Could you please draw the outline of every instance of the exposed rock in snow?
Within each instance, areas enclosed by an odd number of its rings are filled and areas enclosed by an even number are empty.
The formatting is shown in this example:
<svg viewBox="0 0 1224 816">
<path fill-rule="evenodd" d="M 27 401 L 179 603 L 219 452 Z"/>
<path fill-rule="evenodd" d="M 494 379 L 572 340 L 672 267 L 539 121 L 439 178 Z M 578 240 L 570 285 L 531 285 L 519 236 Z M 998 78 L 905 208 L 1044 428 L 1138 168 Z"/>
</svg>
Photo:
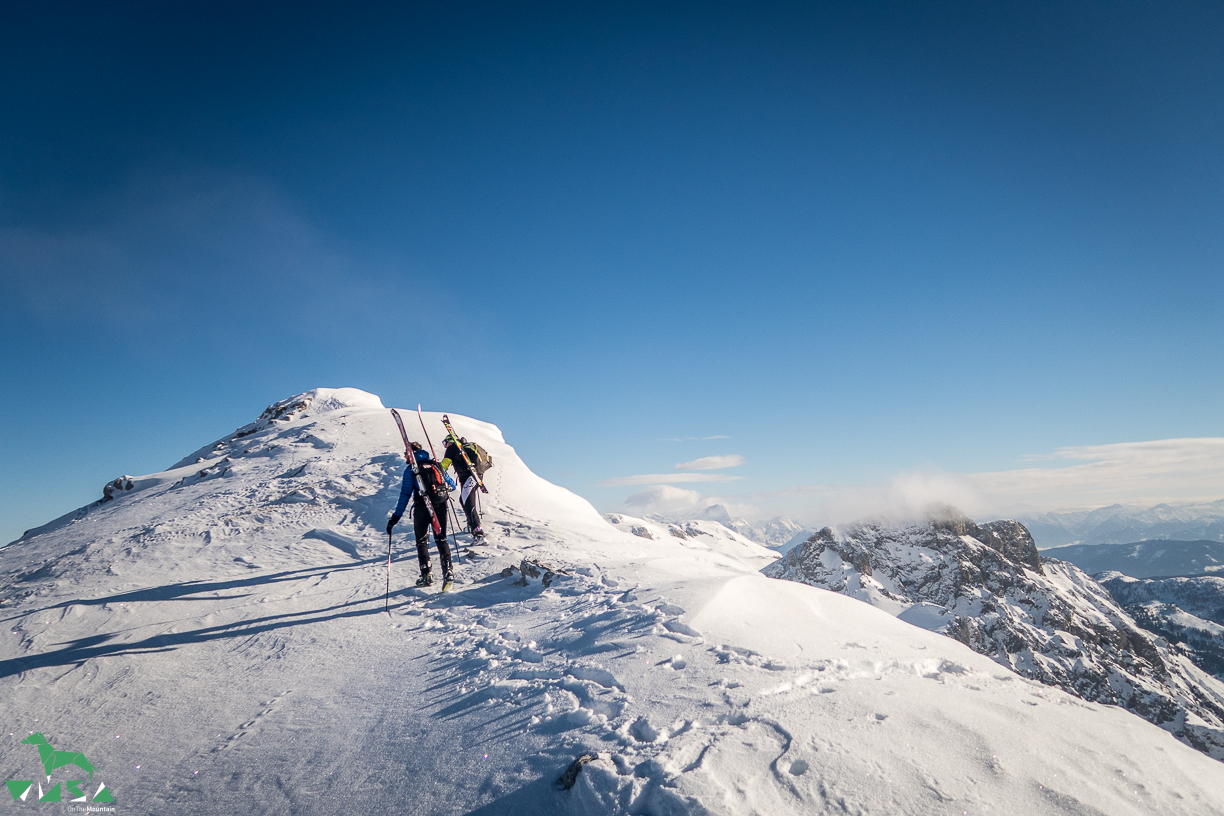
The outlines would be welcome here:
<svg viewBox="0 0 1224 816">
<path fill-rule="evenodd" d="M 102 502 L 106 502 L 114 500 L 117 495 L 121 495 L 127 491 L 131 491 L 135 486 L 131 477 L 127 475 L 116 478 L 116 479 L 104 486 Z"/>
<path fill-rule="evenodd" d="M 1099 584 L 1073 565 L 1051 559 L 1043 562 L 1023 525 L 1011 520 L 978 525 L 951 508 L 943 508 L 924 521 L 900 525 L 866 522 L 821 531 L 763 572 L 770 576 L 794 580 L 851 595 L 927 629 L 947 634 L 1023 675 L 1090 700 L 1119 705 L 1171 731 L 1180 738 L 1219 759 L 1224 759 L 1224 686 L 1173 649 L 1142 630 Z"/>
<path fill-rule="evenodd" d="M 517 572 L 518 580 L 514 583 L 519 586 L 528 586 L 532 584 L 536 584 L 545 588 L 551 587 L 554 581 L 559 577 L 566 577 L 570 575 L 568 571 L 556 568 L 533 559 L 524 558 L 518 567 L 505 567 L 500 574 L 504 577 L 513 577 Z"/>
</svg>

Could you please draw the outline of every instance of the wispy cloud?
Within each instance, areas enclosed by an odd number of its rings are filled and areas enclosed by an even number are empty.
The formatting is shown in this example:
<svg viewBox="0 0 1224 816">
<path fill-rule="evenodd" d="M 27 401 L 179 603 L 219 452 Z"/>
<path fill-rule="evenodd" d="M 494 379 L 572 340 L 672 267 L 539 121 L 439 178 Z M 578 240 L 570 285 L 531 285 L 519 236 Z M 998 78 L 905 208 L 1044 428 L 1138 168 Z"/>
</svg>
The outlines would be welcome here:
<svg viewBox="0 0 1224 816">
<path fill-rule="evenodd" d="M 712 456 L 704 457 L 684 463 L 679 463 L 674 466 L 676 470 L 712 470 L 742 466 L 745 462 L 744 456 L 738 455 Z"/>
<path fill-rule="evenodd" d="M 722 505 L 734 517 L 755 517 L 758 509 L 752 506 L 714 496 L 704 496 L 697 491 L 665 485 L 653 485 L 626 498 L 623 503 L 625 509 L 632 514 L 643 515 L 651 513 L 674 514 L 691 514 L 715 505 Z"/>
<path fill-rule="evenodd" d="M 1026 512 L 1098 507 L 1116 503 L 1139 505 L 1214 500 L 1224 497 L 1224 438 L 1191 438 L 1060 448 L 1049 454 L 1024 458 L 1024 462 L 1050 462 L 1047 467 L 1024 467 L 1006 471 L 955 473 L 925 470 L 900 473 L 879 484 L 823 484 L 793 485 L 735 495 L 729 499 L 756 510 L 755 517 L 786 515 L 806 524 L 834 524 L 870 516 L 902 517 L 921 512 L 931 503 L 952 504 L 975 518 L 993 518 Z M 643 507 L 670 508 L 699 508 L 729 500 L 704 496 L 694 490 L 652 488 L 637 495 L 635 503 Z M 679 480 L 653 477 L 631 477 L 642 480 L 616 483 L 665 485 Z M 679 476 L 720 476 L 694 473 Z"/>
<path fill-rule="evenodd" d="M 1159 502 L 1221 497 L 1224 493 L 1224 438 L 1185 438 L 1062 448 L 1040 459 L 1080 463 L 1062 467 L 1036 467 L 997 472 L 965 474 L 965 478 L 992 504 L 1011 502 L 1051 508 L 1063 506 L 1097 506 L 1119 502 Z"/>
<path fill-rule="evenodd" d="M 612 478 L 600 482 L 598 486 L 619 486 L 655 484 L 659 485 L 681 483 L 712 482 L 724 482 L 740 480 L 744 477 L 723 474 L 709 473 L 672 473 L 670 474 L 646 474 Z"/>
<path fill-rule="evenodd" d="M 714 435 L 710 436 L 702 437 L 701 440 L 716 440 L 729 439 L 733 437 L 726 435 Z"/>
</svg>

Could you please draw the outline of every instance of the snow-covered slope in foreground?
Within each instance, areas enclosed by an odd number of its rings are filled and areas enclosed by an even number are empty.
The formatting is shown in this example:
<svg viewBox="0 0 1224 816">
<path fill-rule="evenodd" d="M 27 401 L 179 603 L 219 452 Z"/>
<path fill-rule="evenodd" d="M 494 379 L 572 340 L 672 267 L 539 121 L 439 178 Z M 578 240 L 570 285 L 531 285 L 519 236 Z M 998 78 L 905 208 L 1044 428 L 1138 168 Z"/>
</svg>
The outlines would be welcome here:
<svg viewBox="0 0 1224 816">
<path fill-rule="evenodd" d="M 462 814 L 759 813 L 1224 814 L 1224 767 L 1119 708 L 1091 704 L 1017 676 L 952 640 L 911 626 L 854 599 L 757 573 L 773 553 L 702 535 L 648 539 L 617 530 L 583 500 L 532 475 L 492 425 L 454 416 L 456 428 L 494 455 L 485 512 L 494 543 L 463 557 L 452 593 L 405 589 L 416 576 L 415 559 L 398 533 L 388 615 L 385 523 L 403 465 L 395 424 L 372 396 L 321 392 L 290 401 L 174 470 L 137 479 L 106 503 L 0 550 L 1 675 L 8 728 L 0 742 L 0 771 L 13 781 L 42 778 L 36 750 L 20 739 L 39 731 L 58 749 L 84 753 L 126 813 Z M 560 571 L 549 586 L 502 572 L 528 558 Z M 554 784 L 577 756 L 595 754 L 568 791 Z M 442 433 L 437 414 L 425 414 L 435 442 Z M 52 782 L 75 777 L 59 768 Z"/>
</svg>

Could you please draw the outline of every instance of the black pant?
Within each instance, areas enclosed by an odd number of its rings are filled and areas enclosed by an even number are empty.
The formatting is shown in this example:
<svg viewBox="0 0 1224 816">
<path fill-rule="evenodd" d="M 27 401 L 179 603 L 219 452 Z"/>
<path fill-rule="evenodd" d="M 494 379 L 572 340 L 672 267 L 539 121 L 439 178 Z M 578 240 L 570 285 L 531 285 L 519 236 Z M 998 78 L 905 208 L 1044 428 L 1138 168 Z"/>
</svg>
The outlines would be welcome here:
<svg viewBox="0 0 1224 816">
<path fill-rule="evenodd" d="M 423 499 L 418 496 L 414 501 L 413 517 L 418 559 L 422 574 L 430 572 L 431 566 L 428 544 L 428 534 L 432 527 L 430 512 Z M 443 574 L 452 574 L 452 564 L 450 550 L 446 535 L 447 515 L 447 506 L 445 502 L 432 502 L 439 525 L 439 531 L 433 535 L 439 553 Z"/>
</svg>

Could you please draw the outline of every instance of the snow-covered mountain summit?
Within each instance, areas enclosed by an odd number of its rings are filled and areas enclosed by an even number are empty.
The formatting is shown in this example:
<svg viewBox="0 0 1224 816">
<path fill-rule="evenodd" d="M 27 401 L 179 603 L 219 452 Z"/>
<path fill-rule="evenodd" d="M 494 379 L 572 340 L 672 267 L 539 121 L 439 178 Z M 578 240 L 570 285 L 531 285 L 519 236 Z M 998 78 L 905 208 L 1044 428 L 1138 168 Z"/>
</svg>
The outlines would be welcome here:
<svg viewBox="0 0 1224 816">
<path fill-rule="evenodd" d="M 733 535 L 637 535 L 603 519 L 588 502 L 533 475 L 493 425 L 451 414 L 457 429 L 493 454 L 484 509 L 492 544 L 464 549 L 452 593 L 409 589 L 417 567 L 401 526 L 389 569 L 384 527 L 404 466 L 398 432 L 377 398 L 340 391 L 295 397 L 167 471 L 129 479 L 133 486 L 0 549 L 0 676 L 12 733 L 0 743 L 0 767 L 9 779 L 33 779 L 43 769 L 23 735 L 32 732 L 87 756 L 123 811 L 195 813 L 650 814 L 855 812 L 877 814 L 949 812 L 1224 814 L 1224 767 L 1135 716 L 1024 679 L 955 641 L 923 630 L 840 594 L 760 575 L 774 554 Z M 442 436 L 438 413 L 424 414 L 431 435 Z"/>
<path fill-rule="evenodd" d="M 1120 705 L 1169 730 L 1180 738 L 1219 759 L 1224 759 L 1224 686 L 1163 639 L 1142 630 L 1101 585 L 1070 563 L 1042 558 L 1024 525 L 1010 519 L 978 525 L 953 508 L 941 507 L 924 519 L 908 523 L 864 522 L 822 530 L 764 571 L 769 575 L 831 589 L 863 600 L 917 625 L 949 635 L 1024 676 L 1055 686 L 1086 699 Z"/>
</svg>

